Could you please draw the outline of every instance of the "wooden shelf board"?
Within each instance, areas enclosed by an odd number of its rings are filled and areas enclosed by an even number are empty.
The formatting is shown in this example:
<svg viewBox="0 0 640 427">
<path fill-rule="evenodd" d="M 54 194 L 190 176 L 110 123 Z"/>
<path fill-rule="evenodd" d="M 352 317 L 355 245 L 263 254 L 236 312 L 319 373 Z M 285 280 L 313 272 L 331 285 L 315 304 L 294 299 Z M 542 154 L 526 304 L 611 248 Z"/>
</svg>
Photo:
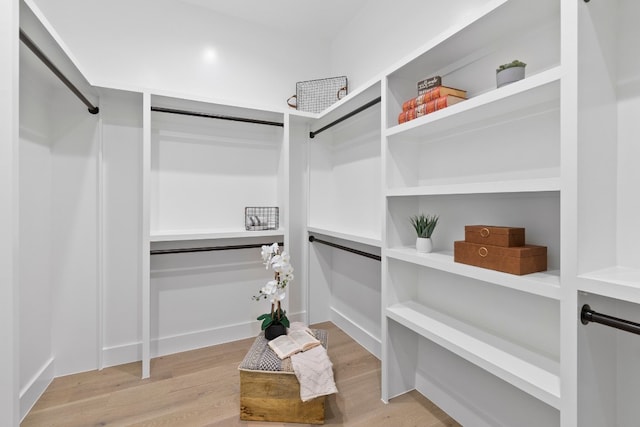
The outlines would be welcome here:
<svg viewBox="0 0 640 427">
<path fill-rule="evenodd" d="M 513 343 L 491 334 L 413 301 L 396 304 L 387 308 L 386 315 L 393 320 L 507 382 L 553 407 L 560 410 L 560 367 L 558 362 Z"/>
<path fill-rule="evenodd" d="M 579 286 L 580 290 L 613 298 L 640 303 L 640 269 L 621 266 L 615 266 L 590 272 L 580 275 L 579 277 L 586 280 L 581 282 Z"/>
<path fill-rule="evenodd" d="M 249 231 L 238 229 L 232 229 L 230 230 L 175 230 L 155 231 L 150 234 L 150 242 L 186 241 L 201 240 L 212 240 L 219 239 L 240 238 L 267 237 L 284 236 L 284 229 L 272 230 Z"/>
<path fill-rule="evenodd" d="M 310 226 L 306 228 L 311 235 L 315 233 L 344 240 L 363 244 L 375 247 L 381 247 L 381 238 L 369 235 L 360 235 L 342 231 L 332 228 L 316 227 Z"/>
<path fill-rule="evenodd" d="M 390 258 L 467 277 L 475 279 L 527 293 L 560 301 L 560 271 L 548 271 L 519 276 L 454 262 L 452 253 L 438 252 L 426 254 L 419 253 L 412 247 L 401 247 L 399 248 L 391 248 L 386 251 L 386 256 Z"/>
<path fill-rule="evenodd" d="M 562 67 L 558 66 L 501 88 L 489 91 L 449 107 L 393 127 L 387 129 L 384 134 L 392 140 L 396 137 L 407 138 L 411 139 L 428 137 L 472 123 L 478 123 L 486 127 L 486 121 L 529 107 L 545 104 L 551 101 L 559 100 L 561 71 Z"/>
<path fill-rule="evenodd" d="M 411 196 L 434 195 L 465 194 L 484 194 L 507 193 L 542 192 L 560 191 L 561 185 L 561 181 L 559 176 L 534 178 L 526 179 L 506 179 L 498 181 L 478 181 L 469 176 L 469 182 L 461 183 L 443 183 L 410 187 L 394 188 L 387 190 L 387 196 Z"/>
</svg>

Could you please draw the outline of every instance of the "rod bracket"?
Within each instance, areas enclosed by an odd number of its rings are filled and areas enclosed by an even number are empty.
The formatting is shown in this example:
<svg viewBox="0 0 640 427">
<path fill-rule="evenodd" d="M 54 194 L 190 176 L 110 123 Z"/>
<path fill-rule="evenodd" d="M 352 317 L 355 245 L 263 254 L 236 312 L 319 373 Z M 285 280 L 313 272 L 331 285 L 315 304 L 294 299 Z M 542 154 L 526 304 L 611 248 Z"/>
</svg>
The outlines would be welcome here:
<svg viewBox="0 0 640 427">
<path fill-rule="evenodd" d="M 593 313 L 589 305 L 585 304 L 582 306 L 580 318 L 582 324 L 585 325 L 589 324 L 589 323 L 592 319 L 592 313 Z"/>
</svg>

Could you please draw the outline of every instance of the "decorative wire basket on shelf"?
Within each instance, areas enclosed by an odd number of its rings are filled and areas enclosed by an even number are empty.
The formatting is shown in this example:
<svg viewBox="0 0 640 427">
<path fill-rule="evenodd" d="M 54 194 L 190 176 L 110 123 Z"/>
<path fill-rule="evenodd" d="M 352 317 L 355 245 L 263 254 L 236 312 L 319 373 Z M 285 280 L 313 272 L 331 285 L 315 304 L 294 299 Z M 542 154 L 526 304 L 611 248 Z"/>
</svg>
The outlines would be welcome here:
<svg viewBox="0 0 640 427">
<path fill-rule="evenodd" d="M 347 95 L 348 87 L 347 77 L 344 76 L 298 82 L 296 84 L 296 94 L 292 96 L 288 99 L 288 105 L 295 108 L 300 111 L 315 113 L 319 113 Z"/>
<path fill-rule="evenodd" d="M 279 207 L 245 207 L 245 228 L 250 231 L 261 230 L 277 230 L 279 227 Z"/>
</svg>

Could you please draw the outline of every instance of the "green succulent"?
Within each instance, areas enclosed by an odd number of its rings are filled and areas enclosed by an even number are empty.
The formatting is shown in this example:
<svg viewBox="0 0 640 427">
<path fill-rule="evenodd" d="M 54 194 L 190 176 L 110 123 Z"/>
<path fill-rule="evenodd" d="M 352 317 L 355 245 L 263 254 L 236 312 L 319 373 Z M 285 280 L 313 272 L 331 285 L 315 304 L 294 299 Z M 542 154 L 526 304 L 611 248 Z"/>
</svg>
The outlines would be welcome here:
<svg viewBox="0 0 640 427">
<path fill-rule="evenodd" d="M 510 63 L 505 64 L 498 66 L 500 67 L 495 70 L 498 72 L 509 68 L 516 67 L 525 67 L 526 65 L 527 64 L 518 60 L 515 60 Z"/>
<path fill-rule="evenodd" d="M 426 215 L 421 213 L 421 214 L 413 216 L 410 219 L 411 223 L 414 228 L 416 232 L 418 237 L 423 238 L 430 238 L 437 224 L 439 217 L 436 215 Z"/>
</svg>

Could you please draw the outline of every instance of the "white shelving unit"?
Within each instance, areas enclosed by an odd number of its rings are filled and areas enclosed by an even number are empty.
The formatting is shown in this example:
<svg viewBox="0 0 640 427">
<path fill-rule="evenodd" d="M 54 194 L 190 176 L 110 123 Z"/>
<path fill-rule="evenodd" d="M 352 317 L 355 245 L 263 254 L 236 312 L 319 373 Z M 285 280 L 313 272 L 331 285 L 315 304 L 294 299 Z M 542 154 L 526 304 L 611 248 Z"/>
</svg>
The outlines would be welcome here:
<svg viewBox="0 0 640 427">
<path fill-rule="evenodd" d="M 281 241 L 288 246 L 289 168 L 290 160 L 284 113 L 246 107 L 220 104 L 201 99 L 188 99 L 160 94 L 148 94 L 145 106 L 147 117 L 144 128 L 147 144 L 143 158 L 147 159 L 143 180 L 146 184 L 143 198 L 149 202 L 146 211 L 148 234 L 144 240 L 142 282 L 143 377 L 150 376 L 150 359 L 154 356 L 229 340 L 229 336 L 250 336 L 259 332 L 250 320 L 262 309 L 249 298 L 263 283 L 255 277 L 259 267 L 259 248 L 254 256 L 245 250 L 215 251 L 215 257 L 206 252 L 150 255 L 150 250 L 190 249 L 224 247 L 235 248 Z M 172 318 L 170 310 L 154 315 L 178 302 L 162 296 L 164 292 L 180 296 L 179 300 L 197 309 L 203 299 L 219 300 L 223 295 L 228 304 L 218 307 L 219 319 L 211 317 L 208 310 L 186 321 Z M 251 206 L 279 207 L 279 228 L 274 230 L 246 231 L 244 209 Z M 202 287 L 198 297 L 184 289 Z M 237 271 L 233 280 L 224 274 L 224 270 Z M 203 289 L 202 276 L 210 286 Z"/>
<path fill-rule="evenodd" d="M 558 409 L 560 408 L 560 363 L 470 325 L 417 303 L 410 302 L 395 304 L 387 308 L 387 316 L 422 336 L 436 343 L 507 382 Z"/>
<path fill-rule="evenodd" d="M 368 254 L 380 255 L 382 220 L 380 205 L 382 192 L 381 179 L 381 83 L 376 79 L 329 108 L 309 125 L 309 131 L 314 133 L 314 137 L 308 136 L 308 210 L 307 233 L 317 239 L 308 244 L 309 317 L 311 323 L 331 320 L 377 357 L 381 354 L 380 308 L 381 292 L 380 262 L 360 255 L 356 251 Z M 339 247 L 355 250 L 350 252 Z"/>
<path fill-rule="evenodd" d="M 248 206 L 281 206 L 284 199 L 283 130 L 283 114 L 183 100 L 162 96 L 151 96 L 152 107 L 226 117 L 268 121 L 281 124 L 281 126 L 272 126 L 229 120 L 152 111 L 151 158 L 151 234 L 171 234 L 184 230 L 188 234 L 202 230 L 206 233 L 244 231 L 244 208 Z"/>
<path fill-rule="evenodd" d="M 308 141 L 309 147 L 309 211 L 308 226 L 345 236 L 352 235 L 369 240 L 379 240 L 381 231 L 381 217 L 379 212 L 380 190 L 380 105 L 376 104 L 334 125 Z M 343 100 L 340 104 L 329 109 L 310 127 L 310 131 L 317 131 L 341 118 L 380 96 L 380 83 L 377 82 Z"/>
<path fill-rule="evenodd" d="M 574 33 L 578 44 L 571 51 L 571 77 L 577 82 L 576 91 L 569 100 L 574 108 L 568 116 L 569 122 L 577 124 L 575 132 L 570 133 L 571 153 L 575 156 L 576 196 L 570 207 L 569 215 L 576 216 L 575 228 L 571 228 L 574 269 L 566 312 L 580 314 L 583 304 L 588 304 L 593 311 L 640 324 L 640 254 L 637 243 L 639 236 L 637 219 L 640 214 L 637 191 L 640 174 L 637 166 L 638 150 L 637 137 L 640 127 L 637 119 L 640 108 L 640 63 L 635 55 L 630 54 L 637 44 L 640 32 L 636 24 L 640 14 L 640 3 L 628 0 L 604 2 L 578 2 L 570 7 L 578 27 Z M 566 410 L 566 424 L 593 427 L 600 425 L 634 426 L 640 416 L 640 411 L 635 398 L 640 392 L 640 377 L 637 369 L 640 341 L 636 335 L 597 324 L 581 325 L 576 328 L 564 327 L 564 351 L 576 357 L 567 359 L 565 369 L 578 380 L 569 384 L 577 399 L 577 405 Z M 591 231 L 595 221 L 602 225 L 597 238 Z M 595 86 L 589 83 L 596 80 L 600 83 Z"/>
<path fill-rule="evenodd" d="M 538 3 L 534 11 L 523 0 L 494 1 L 469 21 L 427 44 L 422 52 L 386 75 L 386 127 L 383 131 L 385 203 L 386 211 L 383 244 L 383 401 L 415 387 L 464 425 L 535 425 L 544 419 L 545 425 L 560 425 L 561 396 L 560 315 L 562 294 L 560 264 L 561 196 L 563 189 L 561 166 L 561 80 L 565 72 L 560 61 L 560 1 L 551 0 Z M 549 271 L 523 276 L 516 276 L 453 262 L 453 241 L 464 239 L 464 224 L 482 224 L 525 226 L 527 243 L 548 246 Z M 468 100 L 402 124 L 396 125 L 402 102 L 416 96 L 416 81 L 431 75 L 441 75 L 444 85 L 467 90 Z M 415 237 L 407 218 L 420 212 L 440 215 L 434 238 L 434 253 L 417 254 L 414 247 Z M 517 58 L 527 63 L 526 79 L 496 90 L 494 78 L 496 66 Z M 461 372 L 468 372 L 478 383 L 468 389 L 447 390 L 447 384 L 461 382 Z M 537 312 L 545 319 L 535 323 L 528 317 Z M 493 390 L 488 396 L 479 397 L 477 389 Z M 504 407 L 519 407 L 519 415 Z M 482 408 L 472 403 L 483 400 Z M 456 357 L 435 356 L 450 353 Z"/>
</svg>

